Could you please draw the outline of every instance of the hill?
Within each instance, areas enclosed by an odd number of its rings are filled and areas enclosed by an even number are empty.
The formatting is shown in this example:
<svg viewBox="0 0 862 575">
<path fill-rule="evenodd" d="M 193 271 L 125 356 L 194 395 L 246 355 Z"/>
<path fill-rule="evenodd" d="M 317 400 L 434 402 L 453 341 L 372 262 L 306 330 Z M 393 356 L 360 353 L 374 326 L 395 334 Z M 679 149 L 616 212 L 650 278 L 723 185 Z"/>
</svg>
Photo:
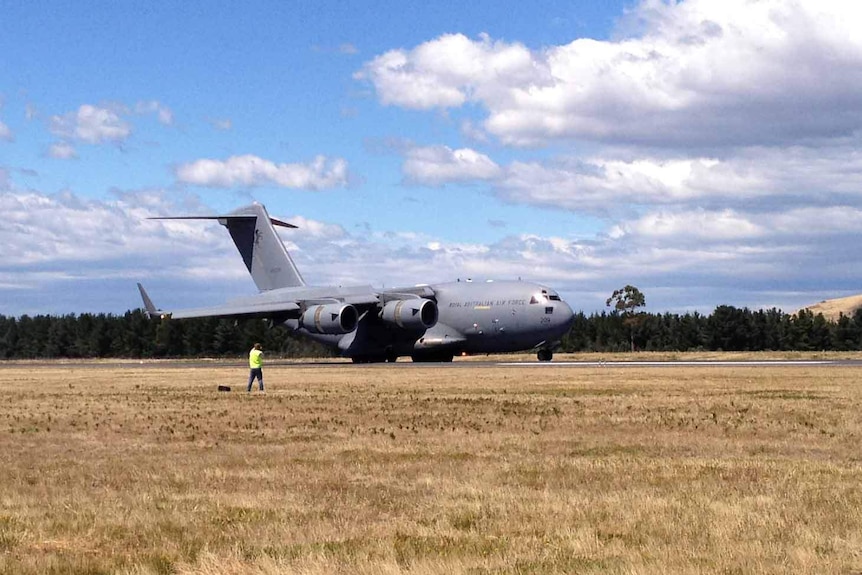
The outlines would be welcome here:
<svg viewBox="0 0 862 575">
<path fill-rule="evenodd" d="M 862 294 L 852 296 L 847 297 L 825 300 L 819 303 L 803 308 L 809 310 L 815 314 L 822 313 L 826 319 L 836 322 L 842 312 L 845 315 L 852 316 L 856 310 L 862 307 Z"/>
</svg>

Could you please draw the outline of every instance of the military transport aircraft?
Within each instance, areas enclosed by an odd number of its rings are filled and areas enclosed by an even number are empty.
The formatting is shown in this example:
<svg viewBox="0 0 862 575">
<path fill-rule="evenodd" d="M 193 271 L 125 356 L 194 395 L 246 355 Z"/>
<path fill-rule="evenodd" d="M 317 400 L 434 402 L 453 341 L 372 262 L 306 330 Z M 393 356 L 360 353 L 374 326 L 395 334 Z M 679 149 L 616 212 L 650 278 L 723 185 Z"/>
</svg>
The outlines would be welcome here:
<svg viewBox="0 0 862 575">
<path fill-rule="evenodd" d="M 344 287 L 313 287 L 306 284 L 273 226 L 297 227 L 270 217 L 263 205 L 255 203 L 225 215 L 152 218 L 157 219 L 193 219 L 216 220 L 227 228 L 260 293 L 211 307 L 171 311 L 159 311 L 139 282 L 138 286 L 147 312 L 151 317 L 182 319 L 199 317 L 260 318 L 279 324 L 331 347 L 355 363 L 394 361 L 400 356 L 410 356 L 413 361 L 451 361 L 454 355 L 516 351 L 534 349 L 540 361 L 551 361 L 554 348 L 573 322 L 573 311 L 554 290 L 539 284 L 521 281 L 453 282 L 392 289 L 376 289 L 370 286 Z"/>
</svg>

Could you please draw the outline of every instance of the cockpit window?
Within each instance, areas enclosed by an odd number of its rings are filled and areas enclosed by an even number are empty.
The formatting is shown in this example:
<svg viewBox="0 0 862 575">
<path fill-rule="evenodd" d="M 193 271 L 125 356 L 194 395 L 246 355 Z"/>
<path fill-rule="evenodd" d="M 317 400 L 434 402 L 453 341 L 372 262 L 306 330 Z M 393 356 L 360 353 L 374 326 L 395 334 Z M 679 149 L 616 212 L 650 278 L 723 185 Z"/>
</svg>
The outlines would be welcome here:
<svg viewBox="0 0 862 575">
<path fill-rule="evenodd" d="M 542 290 L 541 293 L 537 293 L 532 296 L 530 300 L 530 304 L 536 304 L 551 301 L 562 301 L 559 295 L 555 293 L 548 293 L 548 290 Z"/>
</svg>

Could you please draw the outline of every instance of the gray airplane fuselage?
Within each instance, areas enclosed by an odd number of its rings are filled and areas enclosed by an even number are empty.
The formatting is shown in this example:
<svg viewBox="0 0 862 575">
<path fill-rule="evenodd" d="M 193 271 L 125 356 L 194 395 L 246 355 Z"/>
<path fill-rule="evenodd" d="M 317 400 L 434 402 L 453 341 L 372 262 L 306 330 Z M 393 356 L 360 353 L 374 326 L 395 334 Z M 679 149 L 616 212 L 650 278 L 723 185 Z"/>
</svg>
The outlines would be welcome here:
<svg viewBox="0 0 862 575">
<path fill-rule="evenodd" d="M 360 339 L 351 334 L 337 335 L 315 334 L 304 329 L 295 321 L 286 322 L 287 326 L 319 342 L 337 349 L 343 356 L 376 359 L 382 357 L 409 355 L 415 358 L 440 359 L 457 355 L 528 350 L 556 342 L 567 332 L 573 321 L 573 312 L 569 305 L 560 299 L 556 291 L 536 283 L 521 281 L 457 281 L 426 286 L 434 292 L 439 318 L 434 326 L 423 331 L 411 332 L 393 328 L 372 318 L 367 318 L 360 322 L 358 330 L 364 330 Z"/>
</svg>

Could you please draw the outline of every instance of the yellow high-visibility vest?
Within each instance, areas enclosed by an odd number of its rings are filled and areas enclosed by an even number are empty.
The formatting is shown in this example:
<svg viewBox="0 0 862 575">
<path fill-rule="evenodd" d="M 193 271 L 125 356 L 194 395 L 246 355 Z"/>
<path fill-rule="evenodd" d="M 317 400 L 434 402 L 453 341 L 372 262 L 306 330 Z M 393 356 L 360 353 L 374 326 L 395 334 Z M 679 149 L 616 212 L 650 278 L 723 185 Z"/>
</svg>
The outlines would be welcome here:
<svg viewBox="0 0 862 575">
<path fill-rule="evenodd" d="M 249 362 L 250 368 L 262 368 L 262 357 L 263 351 L 256 349 L 252 349 L 249 355 Z"/>
</svg>

